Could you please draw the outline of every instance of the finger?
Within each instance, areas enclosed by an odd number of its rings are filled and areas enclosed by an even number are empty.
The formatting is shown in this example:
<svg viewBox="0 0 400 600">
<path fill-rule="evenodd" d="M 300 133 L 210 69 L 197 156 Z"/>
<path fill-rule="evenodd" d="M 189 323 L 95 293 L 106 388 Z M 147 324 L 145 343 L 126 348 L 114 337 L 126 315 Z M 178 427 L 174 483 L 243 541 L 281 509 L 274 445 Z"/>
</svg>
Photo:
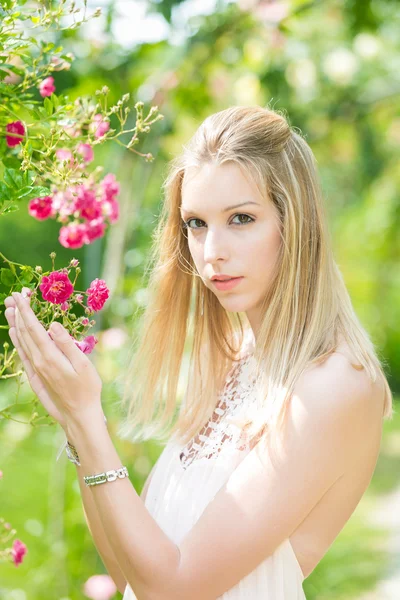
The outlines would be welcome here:
<svg viewBox="0 0 400 600">
<path fill-rule="evenodd" d="M 15 327 L 11 327 L 9 330 L 9 335 L 12 342 L 14 346 L 17 351 L 23 366 L 28 378 L 31 378 L 36 371 L 34 370 L 30 360 L 20 344 L 17 336 Z"/>
<path fill-rule="evenodd" d="M 9 296 L 4 300 L 4 304 L 8 307 L 4 312 L 4 314 L 8 322 L 10 327 L 15 327 L 15 313 L 16 303 L 13 297 Z M 25 293 L 30 293 L 30 288 L 24 287 L 22 289 L 22 293 L 27 292 Z M 30 304 L 30 296 L 27 296 L 27 300 Z"/>
<path fill-rule="evenodd" d="M 67 373 L 73 374 L 73 369 L 71 364 L 60 350 L 55 345 L 50 338 L 47 331 L 39 321 L 29 305 L 29 303 L 18 294 L 13 294 L 17 304 L 16 315 L 17 331 L 21 342 L 30 357 L 35 368 L 45 360 L 48 361 L 51 357 L 51 360 L 57 361 L 57 367 L 61 368 Z"/>
<path fill-rule="evenodd" d="M 31 362 L 19 344 L 15 327 L 11 327 L 9 331 L 11 340 L 17 350 L 23 366 L 28 378 L 28 380 L 32 390 L 36 395 L 47 412 L 59 422 L 61 423 L 62 419 L 61 413 L 55 405 L 53 400 L 39 375 L 33 367 Z"/>
<path fill-rule="evenodd" d="M 12 307 L 8 307 L 4 312 L 4 314 L 10 327 L 15 327 L 15 309 Z"/>
<path fill-rule="evenodd" d="M 8 308 L 8 307 L 15 308 L 16 304 L 15 300 L 12 296 L 8 296 L 4 301 L 5 306 Z M 30 288 L 24 287 L 23 287 L 21 291 L 22 294 L 25 293 L 27 294 L 27 299 L 30 304 L 30 292 L 31 292 Z"/>
<path fill-rule="evenodd" d="M 88 360 L 84 353 L 77 346 L 74 339 L 64 327 L 59 323 L 53 322 L 49 329 L 49 332 L 57 346 L 68 359 L 70 363 L 76 372 L 77 373 L 81 373 L 83 369 L 87 366 Z"/>
<path fill-rule="evenodd" d="M 23 331 L 21 331 L 21 320 L 20 313 L 17 307 L 15 310 L 15 335 L 18 342 L 18 346 L 23 351 L 25 355 L 30 361 L 34 368 L 33 356 L 27 344 Z"/>
</svg>

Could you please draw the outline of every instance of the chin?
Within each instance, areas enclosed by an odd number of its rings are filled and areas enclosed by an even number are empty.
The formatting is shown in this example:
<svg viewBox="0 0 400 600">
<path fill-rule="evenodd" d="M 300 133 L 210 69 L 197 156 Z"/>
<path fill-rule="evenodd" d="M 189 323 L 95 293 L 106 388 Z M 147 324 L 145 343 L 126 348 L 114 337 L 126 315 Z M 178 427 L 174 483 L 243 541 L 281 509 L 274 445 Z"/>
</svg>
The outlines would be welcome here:
<svg viewBox="0 0 400 600">
<path fill-rule="evenodd" d="M 236 298 L 232 296 L 231 298 L 227 297 L 221 298 L 219 300 L 222 307 L 229 312 L 246 312 L 252 306 L 247 302 L 240 298 Z"/>
</svg>

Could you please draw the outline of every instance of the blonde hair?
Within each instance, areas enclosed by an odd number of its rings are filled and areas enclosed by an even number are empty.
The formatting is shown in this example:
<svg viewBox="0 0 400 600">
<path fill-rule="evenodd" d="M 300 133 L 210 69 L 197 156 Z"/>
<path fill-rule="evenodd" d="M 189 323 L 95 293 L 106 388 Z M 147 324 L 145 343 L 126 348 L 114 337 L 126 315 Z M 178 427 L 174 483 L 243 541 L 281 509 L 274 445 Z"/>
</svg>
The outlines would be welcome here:
<svg viewBox="0 0 400 600">
<path fill-rule="evenodd" d="M 300 133 L 295 131 L 281 112 L 257 106 L 234 106 L 206 118 L 177 158 L 172 160 L 164 185 L 165 199 L 158 224 L 154 232 L 149 264 L 148 301 L 141 319 L 139 329 L 131 347 L 132 357 L 124 379 L 125 387 L 121 404 L 128 407 L 126 419 L 119 431 L 120 435 L 137 442 L 153 438 L 161 441 L 172 434 L 186 444 L 211 417 L 228 371 L 237 359 L 244 339 L 247 317 L 240 313 L 228 313 L 204 284 L 192 260 L 180 212 L 182 181 L 187 167 L 201 167 L 207 163 L 221 165 L 229 160 L 236 163 L 255 181 L 264 197 L 268 194 L 279 213 L 282 242 L 271 284 L 263 302 L 263 318 L 257 337 L 254 355 L 257 361 L 257 416 L 245 413 L 243 423 L 253 435 L 268 420 L 267 430 L 275 423 L 282 423 L 295 383 L 306 368 L 323 361 L 336 350 L 340 337 L 346 340 L 357 362 L 353 367 L 365 370 L 373 382 L 380 374 L 384 379 L 385 397 L 383 418 L 393 418 L 392 394 L 373 344 L 354 312 L 349 294 L 333 255 L 314 154 Z M 186 343 L 191 346 L 187 383 L 183 399 L 178 409 L 177 394 Z"/>
</svg>

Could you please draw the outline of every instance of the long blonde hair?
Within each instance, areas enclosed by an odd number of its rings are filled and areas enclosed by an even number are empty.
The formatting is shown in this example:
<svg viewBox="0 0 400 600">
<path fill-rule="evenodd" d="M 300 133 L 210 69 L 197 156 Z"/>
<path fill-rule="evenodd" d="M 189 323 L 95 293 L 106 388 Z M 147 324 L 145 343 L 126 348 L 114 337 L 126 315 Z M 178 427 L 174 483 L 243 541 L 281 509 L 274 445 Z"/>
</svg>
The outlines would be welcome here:
<svg viewBox="0 0 400 600">
<path fill-rule="evenodd" d="M 295 383 L 306 368 L 324 360 L 336 350 L 340 338 L 346 340 L 357 362 L 353 367 L 365 370 L 372 381 L 383 375 L 385 390 L 384 418 L 393 418 L 392 394 L 373 343 L 354 312 L 349 294 L 334 258 L 314 155 L 300 132 L 296 132 L 282 112 L 257 106 L 234 106 L 206 118 L 177 158 L 172 161 L 163 187 L 165 199 L 158 224 L 154 232 L 150 258 L 145 274 L 150 273 L 148 284 L 148 300 L 131 347 L 131 360 L 124 377 L 124 390 L 121 404 L 129 409 L 118 434 L 135 442 L 151 439 L 164 440 L 172 434 L 186 444 L 211 417 L 228 371 L 238 358 L 248 323 L 245 314 L 227 312 L 203 282 L 192 260 L 180 212 L 182 180 L 187 167 L 200 167 L 211 162 L 217 165 L 233 160 L 255 181 L 264 197 L 267 192 L 279 212 L 282 241 L 273 279 L 263 302 L 263 318 L 257 337 L 254 355 L 257 361 L 258 417 L 253 421 L 249 411 L 244 422 L 252 435 L 261 428 L 264 410 L 267 432 L 273 422 L 282 424 Z M 186 345 L 191 350 L 184 399 L 178 404 L 178 390 Z"/>
</svg>

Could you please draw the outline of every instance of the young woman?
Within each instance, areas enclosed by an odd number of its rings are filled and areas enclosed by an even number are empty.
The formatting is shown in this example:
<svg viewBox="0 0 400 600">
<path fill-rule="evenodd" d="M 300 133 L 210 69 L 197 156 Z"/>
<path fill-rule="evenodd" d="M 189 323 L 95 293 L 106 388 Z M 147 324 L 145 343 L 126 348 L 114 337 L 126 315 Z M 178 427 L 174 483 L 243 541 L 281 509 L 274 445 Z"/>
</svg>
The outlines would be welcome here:
<svg viewBox="0 0 400 600">
<path fill-rule="evenodd" d="M 382 366 L 370 338 L 358 319 L 333 255 L 315 161 L 309 146 L 280 112 L 256 106 L 229 108 L 206 118 L 172 166 L 164 185 L 165 201 L 152 246 L 149 297 L 128 370 L 124 375 L 127 416 L 119 434 L 135 442 L 153 438 L 167 442 L 139 497 L 125 473 L 104 423 L 99 382 L 93 367 L 64 332 L 52 342 L 29 311 L 29 304 L 18 297 L 13 337 L 29 376 L 39 364 L 49 390 L 53 385 L 37 347 L 47 357 L 59 349 L 76 371 L 73 392 L 42 395 L 44 406 L 58 419 L 79 459 L 77 468 L 88 525 L 101 557 L 126 600 L 263 600 L 304 600 L 303 581 L 316 567 L 356 508 L 372 478 L 379 453 L 383 419 L 393 415 L 392 397 Z M 84 485 L 83 478 L 109 469 L 119 470 L 118 476 L 102 485 Z M 178 407 L 177 397 L 186 343 L 191 349 L 183 400 Z"/>
</svg>

